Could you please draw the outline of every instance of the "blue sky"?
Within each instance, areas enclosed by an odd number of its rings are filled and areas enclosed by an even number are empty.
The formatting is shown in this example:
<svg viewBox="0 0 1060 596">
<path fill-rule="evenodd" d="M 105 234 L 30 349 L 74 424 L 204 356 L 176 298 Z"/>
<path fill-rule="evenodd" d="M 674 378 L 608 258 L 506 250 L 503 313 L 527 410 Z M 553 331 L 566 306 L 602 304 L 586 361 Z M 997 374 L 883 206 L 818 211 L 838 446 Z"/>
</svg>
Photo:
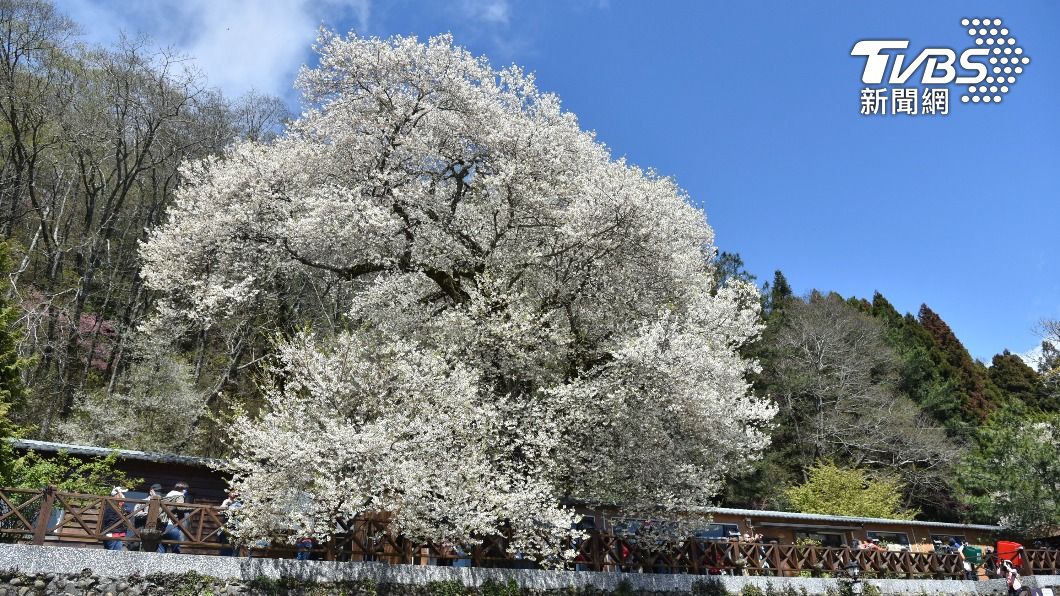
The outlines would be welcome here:
<svg viewBox="0 0 1060 596">
<path fill-rule="evenodd" d="M 297 101 L 290 84 L 299 65 L 314 60 L 309 49 L 317 25 L 381 36 L 453 32 L 457 42 L 501 65 L 515 62 L 535 72 L 540 86 L 555 93 L 616 154 L 674 177 L 707 213 L 721 249 L 740 253 L 751 271 L 764 281 L 780 268 L 799 293 L 815 288 L 868 297 L 878 290 L 905 312 L 927 303 L 949 323 L 974 356 L 986 359 L 1005 348 L 1023 353 L 1038 345 L 1034 324 L 1043 317 L 1060 318 L 1060 36 L 1060 3 L 1049 1 L 943 1 L 670 2 L 465 0 L 437 3 L 330 0 L 315 2 L 264 0 L 164 0 L 148 3 L 59 0 L 59 6 L 84 25 L 89 40 L 111 43 L 121 30 L 145 33 L 194 57 L 211 82 L 236 95 L 252 87 Z M 859 115 L 862 61 L 848 54 L 860 39 L 909 39 L 913 55 L 924 46 L 966 48 L 971 42 L 961 18 L 1001 18 L 1032 60 L 1000 105 L 958 105 L 958 87 L 952 87 L 949 116 L 885 117 Z"/>
</svg>

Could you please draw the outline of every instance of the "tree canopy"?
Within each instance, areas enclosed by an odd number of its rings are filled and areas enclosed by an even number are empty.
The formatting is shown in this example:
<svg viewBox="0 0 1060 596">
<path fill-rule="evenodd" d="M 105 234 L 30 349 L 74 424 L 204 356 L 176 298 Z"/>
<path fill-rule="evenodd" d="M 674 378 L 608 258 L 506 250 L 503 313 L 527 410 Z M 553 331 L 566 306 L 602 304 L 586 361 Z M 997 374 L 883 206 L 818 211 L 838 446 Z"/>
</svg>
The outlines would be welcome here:
<svg viewBox="0 0 1060 596">
<path fill-rule="evenodd" d="M 974 506 L 977 520 L 991 523 L 1000 523 L 1018 534 L 1029 536 L 1051 535 L 1060 525 L 1060 414 L 1028 414 L 1015 407 L 1007 407 L 994 413 L 978 433 L 972 449 L 963 463 L 959 476 L 966 500 Z"/>
<path fill-rule="evenodd" d="M 917 512 L 901 509 L 902 488 L 898 480 L 893 478 L 871 479 L 865 470 L 853 468 L 843 468 L 831 463 L 825 462 L 810 468 L 807 482 L 788 489 L 787 495 L 790 502 L 798 512 L 832 515 L 897 519 L 912 519 Z"/>
<path fill-rule="evenodd" d="M 298 81 L 311 108 L 272 144 L 240 142 L 220 156 L 188 164 L 177 203 L 144 248 L 144 279 L 161 296 L 153 334 L 233 325 L 277 304 L 313 327 L 281 342 L 263 417 L 245 417 L 235 425 L 234 481 L 245 497 L 246 532 L 292 527 L 321 537 L 334 531 L 334 517 L 386 511 L 398 531 L 418 537 L 461 542 L 510 527 L 517 551 L 542 553 L 564 551 L 573 513 L 559 504 L 565 497 L 588 503 L 621 503 L 628 511 L 706 506 L 728 475 L 740 471 L 765 448 L 773 406 L 750 394 L 747 377 L 756 365 L 737 350 L 758 334 L 759 296 L 754 286 L 736 277 L 717 289 L 712 230 L 675 182 L 616 159 L 516 66 L 498 71 L 441 36 L 428 40 L 343 38 L 324 34 L 318 68 L 303 70 Z"/>
</svg>

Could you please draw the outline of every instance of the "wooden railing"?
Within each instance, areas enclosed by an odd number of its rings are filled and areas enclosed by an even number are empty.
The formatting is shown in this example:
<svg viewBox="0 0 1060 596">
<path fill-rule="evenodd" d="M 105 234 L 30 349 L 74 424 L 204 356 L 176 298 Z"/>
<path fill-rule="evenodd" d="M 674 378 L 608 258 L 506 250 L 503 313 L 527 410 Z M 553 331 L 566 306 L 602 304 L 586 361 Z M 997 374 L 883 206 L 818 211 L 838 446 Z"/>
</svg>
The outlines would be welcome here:
<svg viewBox="0 0 1060 596">
<path fill-rule="evenodd" d="M 722 542 L 694 539 L 660 547 L 646 548 L 628 539 L 608 534 L 594 533 L 580 546 L 578 559 L 590 570 L 615 570 L 641 572 L 785 576 L 846 577 L 854 566 L 862 577 L 916 578 L 920 577 L 961 578 L 965 575 L 959 556 L 955 554 L 901 552 L 742 542 Z"/>
<path fill-rule="evenodd" d="M 222 512 L 214 505 L 167 502 L 157 497 L 143 500 L 59 492 L 49 488 L 41 491 L 0 488 L 0 536 L 9 540 L 32 540 L 33 544 L 55 543 L 99 543 L 114 540 L 130 543 L 138 547 L 143 543 L 185 546 L 194 549 L 216 549 L 226 547 L 221 541 L 224 522 Z M 181 540 L 162 539 L 160 535 L 167 525 L 164 520 L 180 520 L 175 526 Z M 138 506 L 142 506 L 145 515 L 134 518 L 133 511 Z M 106 525 L 105 520 L 112 515 L 115 519 Z"/>
<path fill-rule="evenodd" d="M 810 546 L 715 541 L 694 538 L 668 542 L 644 539 L 634 534 L 620 534 L 590 530 L 584 539 L 572 544 L 577 556 L 568 566 L 579 570 L 656 573 L 727 574 L 735 575 L 845 577 L 855 566 L 862 577 L 919 578 L 964 578 L 961 560 L 957 554 L 882 551 Z M 179 545 L 183 552 L 214 554 L 234 546 L 225 541 L 225 513 L 215 505 L 167 503 L 157 497 L 140 500 L 58 492 L 53 490 L 0 489 L 0 541 L 20 541 L 38 544 L 97 544 L 120 539 L 129 549 L 155 550 L 158 544 L 170 547 Z M 340 531 L 326 544 L 314 545 L 310 552 L 316 558 L 347 561 L 377 561 L 398 564 L 441 565 L 492 567 L 534 567 L 532 562 L 509 555 L 505 536 L 492 536 L 469 548 L 412 541 L 388 532 L 385 520 L 374 518 L 339 522 Z M 1021 574 L 1056 574 L 1060 569 L 1060 553 L 1055 550 L 1025 550 Z M 293 557 L 297 549 L 279 539 L 269 544 L 259 542 L 239 545 L 243 553 L 262 556 Z M 181 539 L 173 540 L 160 536 L 167 519 L 180 521 L 174 525 Z M 147 515 L 135 519 L 131 511 L 139 504 Z M 104 521 L 107 510 L 115 520 L 107 526 Z M 992 568 L 996 561 L 986 560 L 983 567 Z"/>
</svg>

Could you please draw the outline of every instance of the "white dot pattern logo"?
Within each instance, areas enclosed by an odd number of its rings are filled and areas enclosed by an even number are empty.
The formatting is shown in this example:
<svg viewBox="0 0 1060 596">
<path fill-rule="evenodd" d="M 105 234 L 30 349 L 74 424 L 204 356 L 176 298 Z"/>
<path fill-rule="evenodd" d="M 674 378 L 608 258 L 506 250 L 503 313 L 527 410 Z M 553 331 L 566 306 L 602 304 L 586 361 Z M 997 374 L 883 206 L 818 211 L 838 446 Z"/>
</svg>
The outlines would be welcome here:
<svg viewBox="0 0 1060 596">
<path fill-rule="evenodd" d="M 967 88 L 967 93 L 961 96 L 961 103 L 1000 103 L 1004 94 L 1010 93 L 1010 86 L 1016 83 L 1018 75 L 1022 74 L 1026 65 L 1030 63 L 1030 58 L 1024 55 L 1024 48 L 1017 46 L 1017 39 L 1010 35 L 1010 30 L 1002 25 L 1002 18 L 965 18 L 960 21 L 961 26 L 967 28 L 967 34 L 973 38 L 975 46 L 994 46 L 989 50 L 993 54 L 989 60 L 990 68 L 988 72 L 994 75 L 986 77 L 984 85 L 972 85 Z"/>
</svg>

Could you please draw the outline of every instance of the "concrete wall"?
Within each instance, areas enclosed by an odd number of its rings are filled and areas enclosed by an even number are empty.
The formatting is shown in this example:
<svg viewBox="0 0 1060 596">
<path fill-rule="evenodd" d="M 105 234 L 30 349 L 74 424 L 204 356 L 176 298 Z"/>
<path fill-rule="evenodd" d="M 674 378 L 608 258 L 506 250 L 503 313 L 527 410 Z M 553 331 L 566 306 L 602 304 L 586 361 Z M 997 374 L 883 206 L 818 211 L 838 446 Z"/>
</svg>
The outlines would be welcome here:
<svg viewBox="0 0 1060 596">
<path fill-rule="evenodd" d="M 706 576 L 606 573 L 440 567 L 268 559 L 257 559 L 130 552 L 115 552 L 98 549 L 0 544 L 0 569 L 14 570 L 27 576 L 42 574 L 78 574 L 87 569 L 95 576 L 117 580 L 155 574 L 185 574 L 191 572 L 224 580 L 251 580 L 258 577 L 295 579 L 309 582 L 326 583 L 368 580 L 383 584 L 424 585 L 433 582 L 457 580 L 468 586 L 479 586 L 488 581 L 506 583 L 513 579 L 524 589 L 536 591 L 563 590 L 571 588 L 588 587 L 610 591 L 626 580 L 638 592 L 690 592 L 694 582 L 705 580 Z M 886 594 L 1005 594 L 1003 581 L 978 582 L 919 580 L 867 580 Z M 837 580 L 798 578 L 721 577 L 727 589 L 735 594 L 748 582 L 765 588 L 767 584 L 793 586 L 812 594 L 822 594 L 837 587 Z M 1053 587 L 1054 596 L 1060 596 L 1060 576 L 1040 576 L 1024 579 L 1029 587 Z"/>
</svg>

